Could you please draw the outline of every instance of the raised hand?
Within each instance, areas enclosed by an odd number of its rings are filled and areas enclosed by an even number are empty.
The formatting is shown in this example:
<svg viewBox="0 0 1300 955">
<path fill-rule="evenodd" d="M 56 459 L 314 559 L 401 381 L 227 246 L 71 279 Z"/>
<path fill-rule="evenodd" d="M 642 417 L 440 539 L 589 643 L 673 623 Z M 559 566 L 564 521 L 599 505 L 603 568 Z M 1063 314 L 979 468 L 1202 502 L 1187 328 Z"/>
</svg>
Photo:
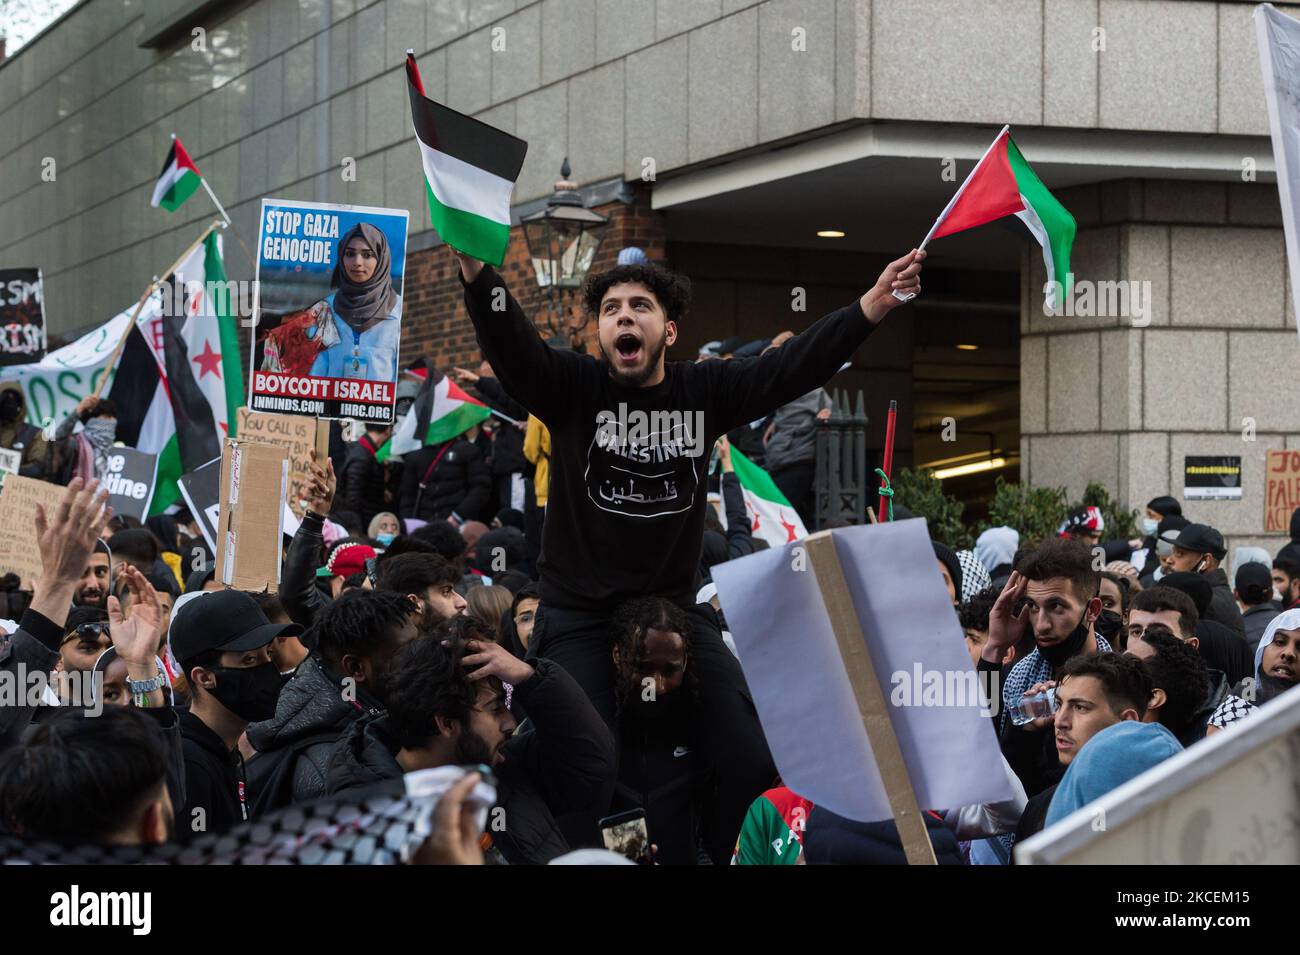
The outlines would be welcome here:
<svg viewBox="0 0 1300 955">
<path fill-rule="evenodd" d="M 42 504 L 37 504 L 34 523 L 42 567 L 41 579 L 36 583 L 31 609 L 61 627 L 64 623 L 79 581 L 87 566 L 97 540 L 103 536 L 105 528 L 113 513 L 107 502 L 108 492 L 92 480 L 87 486 L 80 478 L 74 478 L 69 484 L 59 504 L 49 513 Z"/>
<path fill-rule="evenodd" d="M 136 567 L 126 563 L 119 574 L 131 595 L 130 608 L 124 614 L 118 597 L 108 597 L 108 610 L 111 638 L 119 656 L 128 666 L 137 665 L 150 671 L 146 677 L 151 676 L 164 626 L 161 604 L 155 589 Z"/>
<path fill-rule="evenodd" d="M 534 675 L 534 670 L 530 665 L 514 656 L 509 650 L 499 644 L 477 640 L 470 640 L 465 645 L 470 654 L 462 657 L 462 664 L 467 670 L 467 676 L 472 682 L 493 676 L 513 686 L 518 686 Z"/>
<path fill-rule="evenodd" d="M 919 275 L 927 252 L 915 249 L 906 255 L 890 263 L 881 274 L 875 285 L 861 297 L 860 305 L 869 322 L 878 323 L 891 310 L 905 302 L 894 296 L 895 292 L 907 298 L 913 297 L 921 291 Z"/>
<path fill-rule="evenodd" d="M 310 452 L 309 475 L 304 490 L 309 510 L 322 516 L 327 516 L 331 511 L 337 488 L 337 481 L 331 458 L 326 457 L 326 465 L 323 469 L 318 462 L 318 456 L 314 447 Z"/>
<path fill-rule="evenodd" d="M 1013 571 L 991 610 L 989 620 L 989 636 L 981 652 L 981 659 L 994 663 L 1000 663 L 1004 657 L 1006 649 L 1020 641 L 1027 622 L 1014 614 L 1015 607 L 1026 591 L 1028 579 Z"/>
</svg>

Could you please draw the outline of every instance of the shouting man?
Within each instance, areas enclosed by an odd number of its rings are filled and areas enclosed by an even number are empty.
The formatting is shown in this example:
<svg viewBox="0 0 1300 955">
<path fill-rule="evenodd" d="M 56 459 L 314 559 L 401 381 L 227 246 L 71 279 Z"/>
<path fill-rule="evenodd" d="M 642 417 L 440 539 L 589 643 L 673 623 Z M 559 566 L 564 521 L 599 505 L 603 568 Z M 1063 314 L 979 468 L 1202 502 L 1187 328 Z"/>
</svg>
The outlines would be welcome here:
<svg viewBox="0 0 1300 955">
<path fill-rule="evenodd" d="M 853 355 L 883 318 L 909 294 L 919 292 L 923 252 L 915 250 L 888 265 L 875 284 L 858 299 L 824 317 L 779 347 L 756 358 L 696 363 L 664 361 L 689 308 L 689 280 L 654 264 L 628 264 L 590 277 L 584 290 L 586 308 L 597 317 L 600 358 L 548 348 L 494 269 L 462 254 L 459 267 L 467 305 L 484 358 L 492 364 L 504 389 L 547 426 L 551 439 L 548 509 L 539 564 L 541 603 L 527 656 L 551 659 L 573 674 L 608 723 L 615 718 L 615 684 L 610 617 L 614 607 L 632 597 L 652 595 L 692 608 L 703 536 L 708 456 L 717 438 L 820 387 Z M 751 800 L 770 787 L 773 767 L 736 660 L 725 647 L 715 619 L 690 608 L 694 662 L 701 686 L 700 723 L 712 729 L 701 745 L 727 782 L 735 786 L 735 832 Z"/>
</svg>

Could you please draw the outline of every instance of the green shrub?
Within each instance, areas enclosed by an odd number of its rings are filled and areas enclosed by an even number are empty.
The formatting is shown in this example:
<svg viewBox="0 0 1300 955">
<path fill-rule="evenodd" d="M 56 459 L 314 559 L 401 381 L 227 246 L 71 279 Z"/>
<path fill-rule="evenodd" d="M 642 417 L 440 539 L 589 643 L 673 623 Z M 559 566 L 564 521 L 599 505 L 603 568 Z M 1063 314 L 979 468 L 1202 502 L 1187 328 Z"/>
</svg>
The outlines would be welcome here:
<svg viewBox="0 0 1300 955">
<path fill-rule="evenodd" d="M 1000 475 L 996 480 L 994 497 L 990 505 L 988 527 L 1007 526 L 1019 531 L 1021 547 L 1033 546 L 1055 535 L 1067 509 L 1065 489 L 1035 487 L 1021 483 L 1008 483 Z"/>
<path fill-rule="evenodd" d="M 954 549 L 970 549 L 973 545 L 973 536 L 962 520 L 964 505 L 954 497 L 943 492 L 942 481 L 935 480 L 927 471 L 900 468 L 890 484 L 895 490 L 894 504 L 906 506 L 915 517 L 925 517 L 931 538 L 945 544 Z"/>
</svg>

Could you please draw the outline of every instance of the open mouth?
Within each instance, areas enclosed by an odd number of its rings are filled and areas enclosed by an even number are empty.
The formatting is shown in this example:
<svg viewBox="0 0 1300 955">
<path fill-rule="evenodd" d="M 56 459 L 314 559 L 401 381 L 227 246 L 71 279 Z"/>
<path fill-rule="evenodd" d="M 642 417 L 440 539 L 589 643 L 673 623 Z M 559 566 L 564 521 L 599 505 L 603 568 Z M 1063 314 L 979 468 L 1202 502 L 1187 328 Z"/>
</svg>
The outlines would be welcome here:
<svg viewBox="0 0 1300 955">
<path fill-rule="evenodd" d="M 633 365 L 639 360 L 642 350 L 641 340 L 631 333 L 623 333 L 615 341 L 615 350 L 622 365 Z"/>
<path fill-rule="evenodd" d="M 1073 744 L 1071 740 L 1057 735 L 1056 740 L 1056 746 L 1058 750 L 1061 750 L 1071 748 Z"/>
<path fill-rule="evenodd" d="M 1296 674 L 1292 668 L 1284 664 L 1278 664 L 1273 667 L 1270 672 L 1274 676 L 1294 682 L 1296 679 Z"/>
</svg>

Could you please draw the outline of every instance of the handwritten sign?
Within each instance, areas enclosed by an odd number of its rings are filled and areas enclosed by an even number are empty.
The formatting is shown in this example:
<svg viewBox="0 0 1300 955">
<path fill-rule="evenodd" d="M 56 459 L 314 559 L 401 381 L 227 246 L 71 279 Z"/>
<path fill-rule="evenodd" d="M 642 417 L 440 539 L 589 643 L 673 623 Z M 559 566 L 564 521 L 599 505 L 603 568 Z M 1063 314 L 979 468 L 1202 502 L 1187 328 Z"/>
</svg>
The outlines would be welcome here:
<svg viewBox="0 0 1300 955">
<path fill-rule="evenodd" d="M 1300 450 L 1284 451 L 1269 450 L 1267 457 L 1266 470 L 1264 531 L 1289 533 L 1291 516 L 1295 509 L 1300 506 Z"/>
<path fill-rule="evenodd" d="M 322 464 L 328 454 L 329 421 L 300 415 L 278 414 L 250 411 L 247 407 L 238 409 L 237 433 L 240 441 L 252 441 L 284 448 L 288 452 L 290 469 L 288 502 L 296 517 L 300 519 L 305 511 L 305 490 L 309 475 L 310 452 L 314 447 Z"/>
<path fill-rule="evenodd" d="M 48 515 L 52 515 L 66 491 L 64 487 L 6 472 L 0 491 L 0 573 L 15 573 L 21 578 L 23 589 L 31 589 L 43 571 L 36 542 L 35 517 L 37 504 L 43 504 Z"/>
</svg>

